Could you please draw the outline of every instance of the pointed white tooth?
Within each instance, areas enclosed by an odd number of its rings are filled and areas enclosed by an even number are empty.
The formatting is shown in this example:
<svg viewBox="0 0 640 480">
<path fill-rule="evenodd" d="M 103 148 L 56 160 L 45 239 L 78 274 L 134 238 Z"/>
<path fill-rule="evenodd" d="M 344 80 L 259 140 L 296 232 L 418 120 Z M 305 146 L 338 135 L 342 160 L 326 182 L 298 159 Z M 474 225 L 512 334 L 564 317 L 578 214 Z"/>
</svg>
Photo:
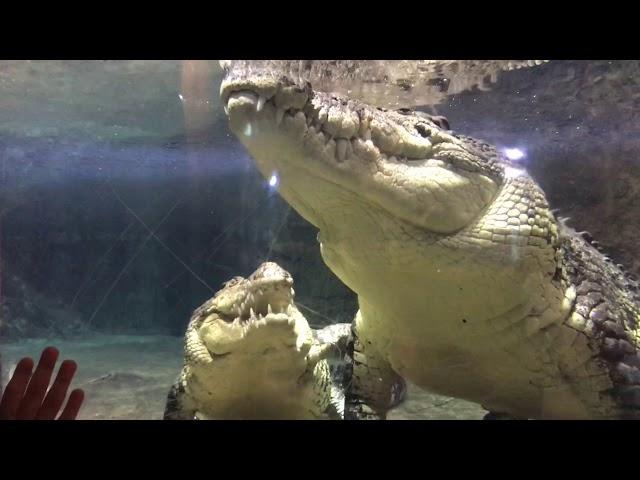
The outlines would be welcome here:
<svg viewBox="0 0 640 480">
<path fill-rule="evenodd" d="M 367 128 L 364 133 L 363 137 L 365 141 L 370 140 L 371 140 L 371 129 L 369 128 Z"/>
<path fill-rule="evenodd" d="M 250 307 L 250 315 L 251 317 L 255 317 L 255 313 L 252 307 Z"/>
<path fill-rule="evenodd" d="M 336 150 L 336 144 L 335 140 L 331 138 L 327 143 L 325 147 L 325 152 L 327 148 L 330 151 L 326 152 L 330 155 L 335 156 Z"/>
<path fill-rule="evenodd" d="M 276 118 L 275 116 L 276 122 L 276 124 L 278 127 L 281 123 L 283 119 L 285 111 L 283 108 L 278 108 L 276 111 Z"/>
<path fill-rule="evenodd" d="M 389 162 L 397 162 L 397 160 L 398 160 L 396 156 L 390 156 L 388 159 Z"/>
<path fill-rule="evenodd" d="M 371 120 L 368 116 L 364 116 L 360 121 L 359 128 L 361 133 L 362 131 L 366 136 L 366 131 L 369 130 L 370 132 L 370 128 Z"/>
<path fill-rule="evenodd" d="M 336 142 L 336 153 L 338 161 L 344 161 L 346 156 L 347 140 L 345 139 L 337 139 Z"/>
<path fill-rule="evenodd" d="M 224 105 L 224 108 L 225 114 L 229 115 L 227 114 L 229 114 L 229 110 L 227 106 L 228 105 Z"/>
<path fill-rule="evenodd" d="M 328 116 L 328 107 L 324 106 L 323 105 L 318 112 L 318 121 L 320 124 L 324 124 L 327 120 Z"/>
<path fill-rule="evenodd" d="M 266 102 L 266 97 L 262 96 L 260 96 L 257 103 L 257 112 L 263 111 L 262 110 Z"/>
</svg>

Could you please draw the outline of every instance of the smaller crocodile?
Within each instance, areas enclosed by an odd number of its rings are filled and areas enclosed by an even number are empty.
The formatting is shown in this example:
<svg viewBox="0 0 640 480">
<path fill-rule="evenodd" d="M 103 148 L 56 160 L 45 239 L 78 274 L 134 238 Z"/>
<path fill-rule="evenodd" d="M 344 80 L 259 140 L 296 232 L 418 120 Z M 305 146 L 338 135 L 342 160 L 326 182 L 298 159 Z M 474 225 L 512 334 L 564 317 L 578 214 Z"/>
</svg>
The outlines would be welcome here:
<svg viewBox="0 0 640 480">
<path fill-rule="evenodd" d="M 350 331 L 350 324 L 335 324 L 316 331 L 311 328 L 294 303 L 293 279 L 289 273 L 273 262 L 265 262 L 249 278 L 236 277 L 224 284 L 223 288 L 194 312 L 186 332 L 184 368 L 169 393 L 164 415 L 167 420 L 192 419 L 341 419 L 343 415 L 344 396 L 341 386 L 344 369 L 340 367 L 342 352 L 346 347 Z"/>
</svg>

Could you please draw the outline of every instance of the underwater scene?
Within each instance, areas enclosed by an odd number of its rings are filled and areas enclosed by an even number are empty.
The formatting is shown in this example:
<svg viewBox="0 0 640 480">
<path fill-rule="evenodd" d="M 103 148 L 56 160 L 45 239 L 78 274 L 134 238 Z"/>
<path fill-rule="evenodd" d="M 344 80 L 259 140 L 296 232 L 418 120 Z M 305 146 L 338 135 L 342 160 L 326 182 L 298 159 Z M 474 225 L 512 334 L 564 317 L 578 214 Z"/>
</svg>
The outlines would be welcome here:
<svg viewBox="0 0 640 480">
<path fill-rule="evenodd" d="M 640 60 L 348 60 L 0 61 L 0 360 L 4 392 L 16 391 L 23 356 L 37 360 L 48 345 L 78 365 L 70 388 L 85 392 L 78 420 L 309 419 L 349 420 L 640 419 L 640 241 Z M 0 401 L 0 418 L 23 418 L 18 407 Z M 52 387 L 61 402 L 67 391 Z M 46 397 L 42 409 L 57 402 Z"/>
</svg>

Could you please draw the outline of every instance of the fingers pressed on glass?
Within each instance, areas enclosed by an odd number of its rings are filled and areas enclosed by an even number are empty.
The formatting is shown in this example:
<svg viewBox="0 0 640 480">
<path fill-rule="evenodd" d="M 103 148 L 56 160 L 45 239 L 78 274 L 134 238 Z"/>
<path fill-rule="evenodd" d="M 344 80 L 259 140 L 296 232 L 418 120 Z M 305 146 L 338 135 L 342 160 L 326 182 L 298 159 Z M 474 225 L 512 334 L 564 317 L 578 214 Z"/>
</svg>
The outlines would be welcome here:
<svg viewBox="0 0 640 480">
<path fill-rule="evenodd" d="M 11 378 L 7 384 L 0 403 L 0 419 L 13 419 L 16 415 L 30 380 L 33 369 L 34 361 L 30 358 L 23 358 L 17 365 Z"/>
<path fill-rule="evenodd" d="M 41 406 L 48 389 L 59 353 L 57 349 L 53 347 L 48 347 L 43 350 L 37 367 L 31 378 L 23 399 L 16 414 L 16 419 L 31 419 L 35 418 Z"/>
<path fill-rule="evenodd" d="M 84 391 L 80 389 L 74 389 L 71 393 L 64 409 L 62 413 L 59 418 L 59 420 L 75 420 L 78 414 L 84 400 Z"/>
<path fill-rule="evenodd" d="M 72 380 L 77 369 L 77 364 L 72 360 L 65 360 L 62 363 L 53 384 L 36 416 L 37 419 L 45 420 L 54 419 L 61 408 Z"/>
</svg>

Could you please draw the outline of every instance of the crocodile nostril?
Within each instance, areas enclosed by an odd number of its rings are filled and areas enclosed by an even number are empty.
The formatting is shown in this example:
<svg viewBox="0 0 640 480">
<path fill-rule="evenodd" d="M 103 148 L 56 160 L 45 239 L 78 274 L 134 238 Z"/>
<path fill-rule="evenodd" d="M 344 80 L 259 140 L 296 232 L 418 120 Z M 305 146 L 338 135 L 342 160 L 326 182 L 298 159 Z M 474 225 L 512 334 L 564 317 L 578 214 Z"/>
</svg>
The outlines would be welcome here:
<svg viewBox="0 0 640 480">
<path fill-rule="evenodd" d="M 423 137 L 426 138 L 430 136 L 430 131 L 426 129 L 423 125 L 419 124 L 415 126 L 416 131 Z"/>
<path fill-rule="evenodd" d="M 445 129 L 446 130 L 450 130 L 450 126 L 448 121 L 446 117 L 442 116 L 432 116 L 431 118 L 433 122 L 441 128 Z"/>
</svg>

